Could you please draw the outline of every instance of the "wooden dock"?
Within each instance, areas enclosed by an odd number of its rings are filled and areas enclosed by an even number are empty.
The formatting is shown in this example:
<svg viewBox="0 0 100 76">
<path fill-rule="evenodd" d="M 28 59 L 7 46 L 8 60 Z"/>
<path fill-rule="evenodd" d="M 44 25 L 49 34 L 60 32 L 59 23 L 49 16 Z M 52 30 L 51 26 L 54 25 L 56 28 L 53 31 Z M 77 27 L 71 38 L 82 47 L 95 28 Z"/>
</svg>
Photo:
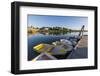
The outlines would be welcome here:
<svg viewBox="0 0 100 76">
<path fill-rule="evenodd" d="M 74 49 L 75 49 L 75 50 L 71 52 L 69 56 L 68 55 L 67 59 L 74 59 L 83 58 L 87 58 L 88 56 L 88 36 L 83 36 Z"/>
<path fill-rule="evenodd" d="M 85 48 L 83 47 L 87 48 L 88 44 L 88 36 L 82 36 L 81 40 L 80 40 L 76 46 L 76 48 Z"/>
<path fill-rule="evenodd" d="M 78 48 L 87 47 L 88 43 L 88 36 L 83 36 L 81 40 L 79 41 Z"/>
</svg>

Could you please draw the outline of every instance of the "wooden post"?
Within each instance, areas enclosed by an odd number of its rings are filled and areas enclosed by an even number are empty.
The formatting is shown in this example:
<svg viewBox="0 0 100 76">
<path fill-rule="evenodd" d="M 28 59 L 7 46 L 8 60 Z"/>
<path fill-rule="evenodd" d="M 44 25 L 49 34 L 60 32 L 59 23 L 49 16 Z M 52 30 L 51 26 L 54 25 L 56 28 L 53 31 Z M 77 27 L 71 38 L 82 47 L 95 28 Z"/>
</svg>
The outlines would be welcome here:
<svg viewBox="0 0 100 76">
<path fill-rule="evenodd" d="M 79 38 L 81 36 L 82 37 L 83 36 L 84 28 L 86 26 L 83 25 L 79 34 Z"/>
</svg>

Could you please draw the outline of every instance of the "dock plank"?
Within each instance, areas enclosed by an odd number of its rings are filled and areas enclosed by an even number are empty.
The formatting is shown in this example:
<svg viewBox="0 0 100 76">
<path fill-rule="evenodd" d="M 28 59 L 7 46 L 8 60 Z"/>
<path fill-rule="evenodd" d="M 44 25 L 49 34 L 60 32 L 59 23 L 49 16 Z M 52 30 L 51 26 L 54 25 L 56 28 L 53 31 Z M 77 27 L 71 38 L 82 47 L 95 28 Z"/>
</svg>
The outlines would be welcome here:
<svg viewBox="0 0 100 76">
<path fill-rule="evenodd" d="M 80 48 L 87 47 L 88 43 L 88 36 L 83 36 L 79 42 L 77 48 Z"/>
</svg>

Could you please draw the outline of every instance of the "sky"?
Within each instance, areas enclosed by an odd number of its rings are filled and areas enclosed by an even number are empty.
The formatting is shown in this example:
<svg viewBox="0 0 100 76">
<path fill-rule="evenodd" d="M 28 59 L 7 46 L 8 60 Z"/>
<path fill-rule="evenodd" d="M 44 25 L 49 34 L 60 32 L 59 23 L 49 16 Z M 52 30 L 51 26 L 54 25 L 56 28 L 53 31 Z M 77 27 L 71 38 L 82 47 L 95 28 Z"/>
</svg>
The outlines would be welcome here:
<svg viewBox="0 0 100 76">
<path fill-rule="evenodd" d="M 56 26 L 61 27 L 65 27 L 71 29 L 77 29 L 77 30 L 81 28 L 83 24 L 84 26 L 85 24 L 85 30 L 89 29 L 88 28 L 88 17 L 74 16 L 57 16 L 43 15 L 29 15 L 27 16 L 28 22 L 28 26 L 39 27 L 39 28 L 42 27 L 55 27 Z"/>
</svg>

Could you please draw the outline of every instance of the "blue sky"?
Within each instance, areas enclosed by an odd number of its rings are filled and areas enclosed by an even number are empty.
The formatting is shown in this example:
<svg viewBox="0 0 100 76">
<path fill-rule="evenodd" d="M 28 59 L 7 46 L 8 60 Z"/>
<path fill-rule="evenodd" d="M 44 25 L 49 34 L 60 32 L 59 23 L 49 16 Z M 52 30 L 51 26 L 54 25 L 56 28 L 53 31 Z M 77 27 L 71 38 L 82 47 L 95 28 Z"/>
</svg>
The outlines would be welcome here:
<svg viewBox="0 0 100 76">
<path fill-rule="evenodd" d="M 46 15 L 28 15 L 28 19 L 27 17 L 28 21 L 28 26 L 39 27 L 56 27 L 54 26 L 62 27 L 66 27 L 72 29 L 79 29 L 83 26 L 81 25 L 85 25 L 85 29 L 87 30 L 88 29 L 87 25 L 88 27 L 88 17 L 74 16 L 52 16 L 48 15 L 50 16 Z"/>
</svg>

